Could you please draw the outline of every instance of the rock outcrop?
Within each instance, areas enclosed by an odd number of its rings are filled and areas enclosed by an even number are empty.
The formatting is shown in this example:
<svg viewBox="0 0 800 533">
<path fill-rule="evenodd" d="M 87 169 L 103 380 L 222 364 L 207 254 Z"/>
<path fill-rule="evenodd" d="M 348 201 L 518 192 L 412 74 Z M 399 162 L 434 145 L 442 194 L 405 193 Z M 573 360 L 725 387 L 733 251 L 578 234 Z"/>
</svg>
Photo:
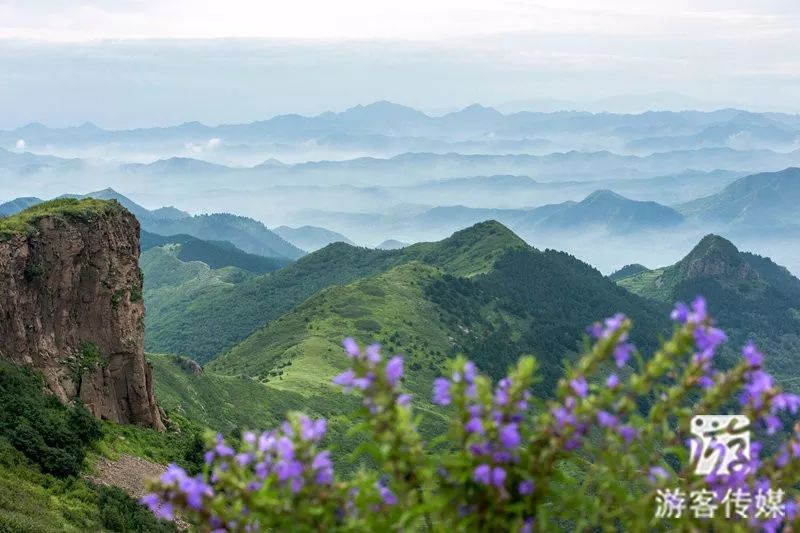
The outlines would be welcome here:
<svg viewBox="0 0 800 533">
<path fill-rule="evenodd" d="M 152 371 L 144 356 L 144 306 L 142 298 L 142 276 L 138 265 L 139 247 L 139 224 L 134 216 L 114 201 L 62 199 L 44 203 L 0 221 L 0 355 L 17 363 L 31 365 L 42 372 L 51 391 L 65 403 L 79 399 L 95 416 L 121 423 L 134 423 L 162 429 L 163 425 L 154 397 Z"/>
</svg>

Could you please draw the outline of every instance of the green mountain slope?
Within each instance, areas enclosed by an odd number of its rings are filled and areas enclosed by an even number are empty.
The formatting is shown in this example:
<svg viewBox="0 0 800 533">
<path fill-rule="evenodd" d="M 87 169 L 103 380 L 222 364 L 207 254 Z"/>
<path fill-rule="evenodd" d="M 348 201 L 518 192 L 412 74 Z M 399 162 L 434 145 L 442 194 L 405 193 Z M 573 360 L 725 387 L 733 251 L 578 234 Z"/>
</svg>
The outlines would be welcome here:
<svg viewBox="0 0 800 533">
<path fill-rule="evenodd" d="M 148 351 L 185 354 L 201 362 L 206 362 L 222 351 L 237 344 L 266 323 L 289 311 L 315 293 L 327 287 L 349 283 L 361 278 L 378 274 L 400 264 L 416 260 L 434 265 L 454 274 L 467 275 L 487 270 L 504 249 L 528 246 L 500 223 L 486 222 L 462 231 L 438 243 L 421 243 L 399 250 L 374 250 L 335 243 L 305 257 L 278 271 L 234 284 L 220 284 L 215 281 L 204 287 L 198 287 L 188 296 L 180 290 L 170 294 L 175 298 L 161 298 L 156 301 L 145 296 L 148 312 L 146 320 L 146 347 Z"/>
<path fill-rule="evenodd" d="M 176 219 L 153 219 L 142 221 L 142 228 L 155 234 L 166 235 L 187 234 L 203 240 L 216 241 L 226 241 L 230 242 L 243 251 L 268 257 L 282 257 L 292 259 L 296 259 L 304 255 L 303 251 L 289 243 L 268 229 L 260 222 L 249 218 L 226 213 L 217 213 L 198 215 Z"/>
<path fill-rule="evenodd" d="M 278 388 L 322 395 L 333 394 L 329 381 L 346 363 L 340 347 L 341 339 L 350 335 L 365 342 L 380 341 L 388 351 L 405 353 L 409 371 L 406 386 L 424 402 L 429 398 L 431 381 L 445 370 L 445 360 L 463 352 L 496 377 L 522 354 L 532 353 L 541 359 L 543 379 L 542 392 L 549 392 L 563 368 L 564 357 L 578 352 L 584 328 L 596 319 L 622 310 L 637 320 L 637 338 L 646 339 L 641 346 L 649 346 L 666 325 L 666 307 L 632 295 L 574 257 L 558 252 L 540 252 L 524 245 L 494 249 L 480 239 L 472 243 L 468 238 L 503 228 L 496 223 L 475 226 L 441 243 L 429 244 L 418 260 L 400 265 L 381 274 L 322 291 L 288 313 L 270 323 L 212 362 L 208 367 L 222 373 L 254 377 Z M 485 265 L 466 269 L 466 259 L 458 254 L 459 244 L 465 256 L 479 248 L 487 259 Z"/>
<path fill-rule="evenodd" d="M 740 251 L 729 241 L 715 235 L 708 235 L 684 258 L 676 264 L 619 280 L 619 284 L 636 293 L 664 302 L 689 301 L 700 293 L 707 298 L 719 323 L 730 336 L 730 350 L 738 349 L 749 339 L 757 341 L 770 356 L 768 360 L 780 378 L 796 380 L 800 367 L 796 354 L 800 348 L 800 280 L 791 275 L 789 271 L 766 258 Z"/>
<path fill-rule="evenodd" d="M 184 262 L 201 261 L 213 269 L 217 269 L 232 266 L 257 274 L 261 274 L 273 271 L 283 267 L 292 262 L 288 259 L 266 257 L 244 252 L 231 243 L 224 241 L 206 241 L 187 235 L 162 236 L 145 231 L 141 231 L 141 247 L 142 253 L 155 247 L 171 244 L 178 245 L 177 258 Z"/>
</svg>

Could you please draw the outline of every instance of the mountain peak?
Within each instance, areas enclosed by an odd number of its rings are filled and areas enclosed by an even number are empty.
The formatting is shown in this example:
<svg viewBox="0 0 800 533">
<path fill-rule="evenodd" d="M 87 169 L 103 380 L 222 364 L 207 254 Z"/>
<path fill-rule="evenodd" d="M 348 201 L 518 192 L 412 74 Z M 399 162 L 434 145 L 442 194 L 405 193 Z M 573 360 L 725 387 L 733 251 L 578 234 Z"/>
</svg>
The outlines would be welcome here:
<svg viewBox="0 0 800 533">
<path fill-rule="evenodd" d="M 625 197 L 608 189 L 601 189 L 593 192 L 588 195 L 582 202 L 605 201 L 633 201 Z"/>
<path fill-rule="evenodd" d="M 757 276 L 756 272 L 749 266 L 733 243 L 722 237 L 714 234 L 710 234 L 705 236 L 677 266 L 682 279 L 707 278 L 712 278 L 731 281 L 752 278 Z"/>
</svg>

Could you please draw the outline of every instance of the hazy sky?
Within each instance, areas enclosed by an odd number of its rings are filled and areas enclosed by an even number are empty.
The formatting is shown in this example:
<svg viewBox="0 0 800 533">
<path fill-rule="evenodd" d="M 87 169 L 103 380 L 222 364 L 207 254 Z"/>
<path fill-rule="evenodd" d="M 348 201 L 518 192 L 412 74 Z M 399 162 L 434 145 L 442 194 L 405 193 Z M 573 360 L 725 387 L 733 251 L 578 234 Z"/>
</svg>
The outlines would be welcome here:
<svg viewBox="0 0 800 533">
<path fill-rule="evenodd" d="M 449 110 L 477 101 L 491 105 L 537 108 L 566 106 L 634 110 L 646 107 L 709 107 L 734 104 L 751 108 L 800 111 L 800 2 L 796 0 L 537 0 L 405 0 L 401 1 L 313 0 L 0 0 L 0 98 L 3 102 L 0 127 L 8 128 L 36 120 L 60 126 L 90 120 L 111 128 L 199 120 L 211 123 L 249 121 L 287 112 L 313 113 L 386 98 L 430 111 Z M 658 96 L 605 100 L 616 95 L 652 95 Z"/>
</svg>

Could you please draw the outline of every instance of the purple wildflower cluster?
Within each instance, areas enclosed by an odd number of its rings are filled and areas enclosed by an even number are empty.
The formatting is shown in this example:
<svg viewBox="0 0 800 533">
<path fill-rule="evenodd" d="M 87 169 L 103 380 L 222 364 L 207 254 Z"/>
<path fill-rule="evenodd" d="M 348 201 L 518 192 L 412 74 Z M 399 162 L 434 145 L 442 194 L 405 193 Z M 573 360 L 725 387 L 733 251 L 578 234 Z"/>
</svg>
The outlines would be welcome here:
<svg viewBox="0 0 800 533">
<path fill-rule="evenodd" d="M 471 458 L 472 468 L 471 477 L 477 484 L 494 488 L 502 498 L 508 498 L 512 490 L 523 496 L 533 494 L 535 483 L 530 479 L 526 479 L 511 471 L 520 461 L 523 439 L 521 430 L 530 397 L 527 380 L 514 375 L 500 379 L 493 391 L 488 380 L 478 374 L 475 364 L 471 361 L 456 362 L 455 369 L 450 378 L 439 378 L 434 382 L 433 401 L 440 405 L 449 405 L 455 398 L 460 414 L 461 422 L 458 432 L 461 436 L 464 448 Z"/>
<path fill-rule="evenodd" d="M 376 415 L 396 405 L 403 407 L 409 407 L 411 400 L 411 395 L 399 392 L 398 386 L 404 374 L 404 358 L 400 355 L 395 355 L 384 362 L 379 344 L 372 344 L 362 350 L 353 338 L 348 338 L 343 341 L 343 345 L 347 354 L 352 360 L 352 367 L 332 379 L 333 384 L 338 385 L 346 392 L 357 390 L 363 394 L 363 403 L 369 410 L 371 414 Z M 380 394 L 386 390 L 393 392 L 388 396 Z"/>
<path fill-rule="evenodd" d="M 622 414 L 617 412 L 618 405 L 611 408 L 613 412 L 606 409 L 582 412 L 580 408 L 581 403 L 589 400 L 591 389 L 586 377 L 580 374 L 575 374 L 569 380 L 563 400 L 549 408 L 553 423 L 552 429 L 556 436 L 560 438 L 564 450 L 571 451 L 580 447 L 584 436 L 588 433 L 593 422 L 616 435 L 629 445 L 638 435 L 638 431 L 632 425 L 622 422 Z M 598 322 L 587 328 L 588 333 L 598 342 L 601 348 L 612 353 L 616 368 L 623 368 L 628 362 L 635 349 L 634 345 L 629 342 L 628 328 L 630 323 L 624 314 L 618 313 L 602 321 Z M 620 377 L 615 373 L 610 373 L 605 382 L 606 388 L 613 391 L 620 387 Z"/>
<path fill-rule="evenodd" d="M 659 450 L 682 443 L 669 418 L 677 414 L 719 412 L 737 395 L 742 411 L 752 420 L 759 420 L 769 435 L 782 431 L 786 415 L 800 412 L 800 397 L 782 391 L 763 367 L 764 357 L 751 342 L 742 351 L 743 361 L 732 370 L 714 370 L 713 359 L 727 338 L 707 313 L 705 300 L 700 296 L 689 305 L 677 304 L 671 315 L 678 324 L 672 338 L 639 369 L 628 367 L 635 349 L 628 336 L 632 323 L 621 313 L 594 324 L 588 330 L 596 343 L 558 385 L 558 397 L 532 421 L 529 417 L 530 390 L 536 365 L 533 357 L 522 357 L 508 376 L 495 383 L 479 373 L 474 363 L 460 357 L 451 363 L 451 375 L 434 380 L 432 402 L 451 414 L 455 450 L 426 451 L 410 406 L 411 397 L 401 390 L 405 364 L 402 355 L 384 358 L 377 343 L 363 348 L 348 337 L 343 344 L 351 365 L 332 381 L 343 390 L 361 395 L 365 422 L 359 428 L 369 432 L 368 446 L 379 471 L 363 470 L 346 480 L 335 482 L 331 454 L 320 446 L 328 428 L 325 420 L 294 413 L 277 429 L 259 434 L 243 433 L 241 445 L 232 446 L 220 434 L 209 444 L 204 475 L 192 476 L 173 464 L 142 502 L 161 518 L 171 519 L 178 513 L 208 531 L 432 529 L 432 523 L 457 530 L 508 530 L 528 532 L 554 529 L 554 519 L 607 523 L 632 520 L 631 531 L 652 527 L 652 509 L 644 497 L 629 494 L 630 485 L 649 478 L 653 492 L 684 480 L 693 488 L 710 489 L 718 502 L 738 490 L 758 494 L 790 487 L 800 474 L 800 423 L 772 457 L 764 456 L 761 442 L 751 442 L 750 455 L 741 454 L 730 474 L 692 478 L 688 464 L 680 472 L 669 470 Z M 565 497 L 559 471 L 565 461 L 591 479 L 594 468 L 615 491 L 579 490 Z M 789 498 L 779 518 L 752 517 L 749 527 L 776 532 L 797 518 L 797 502 Z M 586 505 L 593 516 L 581 516 L 580 497 L 603 498 L 603 505 Z M 596 378 L 607 362 L 615 370 L 603 381 Z M 688 520 L 674 525 L 696 530 L 697 523 Z M 715 530 L 720 522 L 706 523 Z"/>
<path fill-rule="evenodd" d="M 716 383 L 715 379 L 720 374 L 713 369 L 713 360 L 719 347 L 727 340 L 727 336 L 721 329 L 714 327 L 712 320 L 708 315 L 706 300 L 701 296 L 697 296 L 690 306 L 680 302 L 676 305 L 671 314 L 671 318 L 679 324 L 692 328 L 696 351 L 692 357 L 693 363 L 697 365 L 701 371 L 701 375 L 697 380 L 698 384 L 705 389 L 709 389 Z"/>
<path fill-rule="evenodd" d="M 248 431 L 243 434 L 241 448 L 238 452 L 226 442 L 222 435 L 217 435 L 214 445 L 205 454 L 205 462 L 210 472 L 209 480 L 213 486 L 225 486 L 225 481 L 244 478 L 250 480 L 244 489 L 251 494 L 256 494 L 267 484 L 284 488 L 294 495 L 308 495 L 334 483 L 334 473 L 329 450 L 319 450 L 318 446 L 326 432 L 326 419 L 314 420 L 302 414 L 293 414 L 279 429 L 264 432 L 259 435 Z M 145 495 L 141 501 L 160 517 L 172 520 L 174 506 L 181 506 L 199 512 L 207 508 L 210 499 L 217 495 L 212 486 L 205 482 L 202 475 L 191 477 L 179 466 L 172 464 L 160 478 L 161 494 L 152 493 Z M 259 521 L 250 521 L 245 512 L 240 521 L 226 521 L 212 513 L 207 513 L 206 520 L 211 529 L 221 531 L 236 530 L 241 527 L 248 531 L 259 531 Z"/>
</svg>

